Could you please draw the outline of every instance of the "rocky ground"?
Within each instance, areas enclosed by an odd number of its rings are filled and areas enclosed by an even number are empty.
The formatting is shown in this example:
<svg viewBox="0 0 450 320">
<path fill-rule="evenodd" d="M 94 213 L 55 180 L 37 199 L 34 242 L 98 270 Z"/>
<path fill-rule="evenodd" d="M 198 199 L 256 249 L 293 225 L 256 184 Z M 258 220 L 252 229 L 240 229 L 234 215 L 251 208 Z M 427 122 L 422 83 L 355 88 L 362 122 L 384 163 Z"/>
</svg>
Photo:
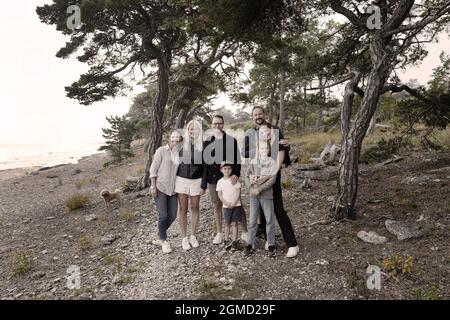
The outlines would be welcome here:
<svg viewBox="0 0 450 320">
<path fill-rule="evenodd" d="M 109 209 L 105 208 L 99 195 L 101 188 L 114 189 L 123 185 L 126 176 L 139 176 L 144 168 L 143 160 L 135 159 L 123 165 L 104 169 L 105 155 L 101 154 L 84 158 L 79 163 L 55 167 L 18 176 L 0 175 L 0 299 L 282 299 L 448 299 L 450 295 L 450 250 L 449 246 L 450 208 L 450 153 L 412 153 L 404 156 L 403 161 L 380 166 L 361 166 L 358 206 L 359 220 L 330 222 L 326 216 L 336 187 L 333 177 L 335 169 L 311 171 L 297 163 L 283 171 L 285 205 L 293 222 L 300 245 L 300 255 L 293 259 L 284 258 L 286 251 L 279 230 L 277 238 L 278 253 L 276 259 L 266 258 L 263 241 L 259 240 L 256 256 L 245 258 L 241 251 L 227 252 L 212 243 L 212 209 L 207 195 L 201 200 L 200 247 L 183 253 L 177 221 L 168 233 L 174 251 L 168 255 L 149 243 L 156 231 L 156 219 L 153 202 L 147 191 L 123 193 L 124 205 L 120 208 L 116 204 Z M 381 290 L 369 290 L 366 285 L 368 265 L 381 267 Z M 78 192 L 87 195 L 91 201 L 86 207 L 70 212 L 65 207 L 66 200 Z M 79 266 L 81 273 L 80 289 L 68 289 L 71 279 L 70 266 Z M 361 231 L 377 233 L 362 240 L 356 235 Z M 386 228 L 386 220 L 398 221 L 393 224 Z M 365 241 L 380 241 L 376 245 Z M 307 176 L 311 179 L 309 183 L 304 183 Z"/>
</svg>

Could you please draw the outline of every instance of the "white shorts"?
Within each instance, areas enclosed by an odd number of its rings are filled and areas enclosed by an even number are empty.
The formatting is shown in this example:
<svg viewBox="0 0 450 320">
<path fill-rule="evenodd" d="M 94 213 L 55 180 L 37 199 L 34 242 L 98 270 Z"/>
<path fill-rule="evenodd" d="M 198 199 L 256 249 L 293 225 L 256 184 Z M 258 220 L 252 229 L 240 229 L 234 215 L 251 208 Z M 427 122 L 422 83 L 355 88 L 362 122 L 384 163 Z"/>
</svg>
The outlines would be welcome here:
<svg viewBox="0 0 450 320">
<path fill-rule="evenodd" d="M 175 186 L 175 191 L 176 193 L 185 194 L 191 196 L 196 196 L 200 195 L 202 189 L 201 188 L 201 178 L 195 179 L 190 179 L 177 176 L 176 175 Z"/>
</svg>

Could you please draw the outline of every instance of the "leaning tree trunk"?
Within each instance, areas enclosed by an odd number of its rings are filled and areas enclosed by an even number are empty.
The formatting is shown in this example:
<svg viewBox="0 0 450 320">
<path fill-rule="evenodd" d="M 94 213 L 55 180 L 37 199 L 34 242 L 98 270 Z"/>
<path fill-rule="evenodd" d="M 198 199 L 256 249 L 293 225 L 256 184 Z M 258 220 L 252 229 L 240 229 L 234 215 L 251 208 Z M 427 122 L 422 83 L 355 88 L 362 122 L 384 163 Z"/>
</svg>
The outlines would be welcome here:
<svg viewBox="0 0 450 320">
<path fill-rule="evenodd" d="M 371 42 L 370 49 L 372 64 L 372 70 L 368 77 L 367 86 L 364 91 L 364 96 L 359 107 L 354 123 L 351 123 L 351 116 L 354 91 L 357 86 L 361 76 L 358 72 L 351 81 L 346 86 L 341 113 L 342 146 L 339 164 L 338 192 L 333 204 L 331 212 L 331 216 L 338 220 L 346 217 L 354 219 L 356 216 L 355 211 L 355 207 L 358 185 L 358 168 L 361 146 L 371 120 L 376 110 L 379 101 L 381 89 L 382 89 L 390 72 L 390 65 L 389 52 L 385 52 L 385 44 L 382 40 L 382 36 L 374 36 Z"/>
<path fill-rule="evenodd" d="M 143 179 L 142 178 L 141 188 L 147 188 L 150 184 L 150 167 L 153 155 L 162 142 L 163 128 L 163 118 L 164 112 L 169 96 L 169 76 L 171 64 L 171 51 L 167 49 L 158 59 L 158 95 L 154 104 L 152 118 L 153 122 L 151 127 L 150 140 L 148 151 L 147 161 Z"/>
</svg>

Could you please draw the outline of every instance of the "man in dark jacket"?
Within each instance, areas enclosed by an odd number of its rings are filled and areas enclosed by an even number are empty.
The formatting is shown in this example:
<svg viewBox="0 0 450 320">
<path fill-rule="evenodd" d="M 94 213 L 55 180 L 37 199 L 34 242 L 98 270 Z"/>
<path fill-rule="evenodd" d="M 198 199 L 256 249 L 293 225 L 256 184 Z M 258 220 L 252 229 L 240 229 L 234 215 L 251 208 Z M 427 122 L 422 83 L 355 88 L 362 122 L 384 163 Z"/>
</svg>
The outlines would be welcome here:
<svg viewBox="0 0 450 320">
<path fill-rule="evenodd" d="M 265 118 L 265 113 L 263 107 L 259 106 L 255 106 L 252 111 L 252 116 L 255 126 L 254 128 L 250 129 L 245 133 L 244 150 L 244 158 L 249 159 L 255 159 L 256 155 L 256 149 L 257 141 L 259 138 L 259 128 L 263 125 L 265 125 L 272 129 L 275 129 L 277 136 L 272 138 L 271 156 L 277 160 L 279 167 L 275 183 L 273 186 L 273 197 L 275 214 L 288 250 L 286 256 L 290 258 L 294 257 L 298 254 L 299 249 L 292 224 L 288 215 L 283 206 L 281 180 L 281 165 L 289 166 L 291 162 L 289 155 L 289 146 L 285 144 L 283 134 L 279 128 L 268 123 Z M 263 214 L 260 215 L 261 225 L 261 229 L 265 231 L 265 219 Z"/>
<path fill-rule="evenodd" d="M 227 134 L 224 130 L 224 118 L 220 115 L 215 115 L 212 119 L 212 128 L 214 132 L 212 136 L 207 138 L 204 144 L 203 158 L 205 163 L 202 180 L 201 187 L 204 190 L 209 189 L 210 198 L 214 208 L 214 212 L 216 232 L 217 232 L 213 240 L 213 244 L 219 244 L 223 242 L 222 225 L 223 218 L 222 207 L 223 205 L 219 198 L 218 193 L 216 190 L 217 181 L 223 177 L 220 167 L 221 161 L 228 161 L 233 163 L 231 178 L 231 182 L 234 184 L 239 180 L 241 168 L 241 159 L 238 144 L 235 138 Z"/>
</svg>

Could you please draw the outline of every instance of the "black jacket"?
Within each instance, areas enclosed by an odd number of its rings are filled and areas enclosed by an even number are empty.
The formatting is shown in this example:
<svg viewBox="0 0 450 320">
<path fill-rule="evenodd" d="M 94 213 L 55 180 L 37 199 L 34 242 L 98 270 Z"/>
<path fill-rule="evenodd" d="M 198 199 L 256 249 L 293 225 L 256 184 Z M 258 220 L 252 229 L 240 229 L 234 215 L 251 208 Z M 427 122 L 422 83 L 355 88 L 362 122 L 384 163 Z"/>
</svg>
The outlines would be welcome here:
<svg viewBox="0 0 450 320">
<path fill-rule="evenodd" d="M 217 139 L 213 136 L 209 137 L 204 143 L 203 157 L 205 164 L 202 180 L 201 189 L 207 189 L 207 183 L 216 184 L 218 180 L 223 177 L 220 167 L 221 162 L 226 160 L 233 163 L 232 175 L 240 176 L 241 166 L 241 159 L 240 152 L 237 141 L 234 137 L 228 135 L 224 132 L 223 139 Z"/>
<path fill-rule="evenodd" d="M 246 159 L 254 159 L 256 156 L 256 142 L 259 138 L 258 133 L 259 129 L 255 127 L 246 131 L 244 139 L 244 148 L 242 156 Z M 275 145 L 276 141 L 275 140 L 271 142 L 272 158 L 276 159 L 273 152 L 277 147 L 279 151 L 285 150 L 285 157 L 283 163 L 286 167 L 292 164 L 289 153 L 290 149 L 290 146 L 286 146 L 279 144 Z M 284 139 L 283 133 L 281 131 L 277 126 L 266 123 L 270 128 L 278 130 L 278 136 L 279 140 Z"/>
<path fill-rule="evenodd" d="M 204 169 L 204 163 L 201 150 L 195 150 L 194 145 L 190 143 L 190 149 L 188 150 L 184 148 L 184 146 L 180 148 L 179 155 L 179 161 L 180 161 L 177 172 L 177 176 L 190 179 L 195 179 L 202 178 Z"/>
</svg>

